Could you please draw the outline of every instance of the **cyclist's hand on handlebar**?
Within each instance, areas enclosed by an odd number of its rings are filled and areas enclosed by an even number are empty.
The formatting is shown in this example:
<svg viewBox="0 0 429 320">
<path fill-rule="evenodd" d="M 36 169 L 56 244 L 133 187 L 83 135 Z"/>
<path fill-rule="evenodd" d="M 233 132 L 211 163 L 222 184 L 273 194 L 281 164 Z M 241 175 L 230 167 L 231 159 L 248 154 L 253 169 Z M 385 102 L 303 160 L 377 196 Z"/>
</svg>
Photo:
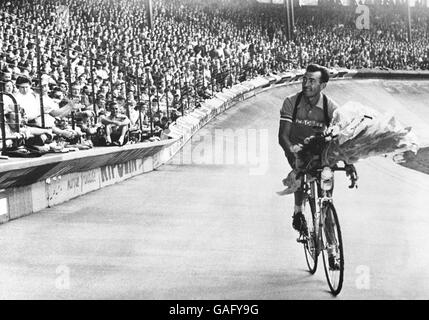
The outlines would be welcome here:
<svg viewBox="0 0 429 320">
<path fill-rule="evenodd" d="M 356 170 L 354 165 L 353 164 L 349 164 L 345 163 L 345 166 L 344 166 L 346 170 L 347 175 L 356 174 Z"/>
<path fill-rule="evenodd" d="M 350 179 L 351 180 L 351 184 L 349 187 L 349 188 L 353 188 L 356 187 L 357 189 L 357 185 L 356 183 L 358 179 L 358 176 L 355 168 L 354 165 L 349 164 L 345 164 L 346 174 Z"/>
<path fill-rule="evenodd" d="M 290 149 L 292 153 L 297 153 L 302 150 L 302 147 L 304 147 L 300 144 L 295 144 L 297 145 L 292 145 Z"/>
</svg>

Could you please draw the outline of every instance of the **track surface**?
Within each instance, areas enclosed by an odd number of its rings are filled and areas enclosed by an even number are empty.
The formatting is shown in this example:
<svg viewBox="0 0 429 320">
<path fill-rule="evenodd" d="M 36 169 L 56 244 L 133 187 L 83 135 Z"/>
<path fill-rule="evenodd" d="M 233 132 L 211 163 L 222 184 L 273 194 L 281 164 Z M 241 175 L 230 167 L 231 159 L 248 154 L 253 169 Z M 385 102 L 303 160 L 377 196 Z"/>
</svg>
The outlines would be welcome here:
<svg viewBox="0 0 429 320">
<path fill-rule="evenodd" d="M 282 189 L 281 180 L 290 170 L 277 142 L 279 111 L 283 98 L 300 87 L 281 87 L 262 93 L 250 100 L 242 102 L 206 126 L 181 153 L 161 169 L 91 193 L 58 206 L 0 226 L 0 299 L 300 299 L 331 299 L 321 266 L 313 277 L 306 271 L 303 248 L 295 242 L 296 235 L 291 226 L 293 196 L 280 197 L 274 193 Z M 337 173 L 335 202 L 340 218 L 345 248 L 346 270 L 343 292 L 335 299 L 429 299 L 429 252 L 427 248 L 429 224 L 427 197 L 429 190 L 429 175 L 395 164 L 386 158 L 373 158 L 357 163 L 357 169 L 360 175 L 359 189 L 349 190 L 344 176 Z M 429 105 L 429 82 L 361 80 L 328 83 L 327 93 L 341 104 L 351 100 L 371 105 L 382 111 L 393 110 L 405 124 L 413 126 L 423 145 L 429 145 Z M 234 161 L 202 159 L 203 150 L 210 150 L 209 138 L 216 133 L 228 136 L 228 130 L 243 129 L 251 145 L 257 145 L 258 163 L 248 156 Z M 243 146 L 236 141 L 235 150 Z M 257 138 L 254 142 L 251 135 L 256 133 Z"/>
</svg>

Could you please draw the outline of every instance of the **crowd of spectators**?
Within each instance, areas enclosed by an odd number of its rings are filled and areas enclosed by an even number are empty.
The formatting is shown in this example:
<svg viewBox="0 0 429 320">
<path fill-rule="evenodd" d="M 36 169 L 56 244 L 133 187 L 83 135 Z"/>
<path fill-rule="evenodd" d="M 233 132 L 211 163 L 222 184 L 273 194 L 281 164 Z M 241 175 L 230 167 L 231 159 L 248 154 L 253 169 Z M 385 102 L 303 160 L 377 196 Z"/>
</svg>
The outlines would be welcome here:
<svg viewBox="0 0 429 320">
<path fill-rule="evenodd" d="M 13 100 L 7 95 L 3 95 L 7 129 L 8 145 L 16 147 L 21 140 L 22 155 L 34 149 L 38 152 L 61 152 L 90 148 L 94 145 L 117 145 L 144 140 L 151 141 L 165 138 L 164 132 L 179 117 L 219 91 L 257 75 L 265 75 L 300 69 L 309 63 L 318 63 L 331 68 L 382 68 L 416 70 L 429 69 L 429 10 L 422 7 L 412 10 L 412 38 L 408 39 L 407 15 L 403 4 L 389 5 L 378 2 L 370 5 L 370 30 L 357 30 L 355 23 L 356 17 L 355 6 L 343 6 L 334 1 L 322 1 L 318 7 L 294 7 L 295 27 L 292 39 L 287 39 L 284 27 L 285 14 L 282 6 L 257 3 L 253 0 L 153 0 L 151 27 L 143 0 L 19 0 L 0 4 L 0 79 L 3 91 L 14 96 L 19 107 L 14 106 Z M 69 24 L 59 25 L 57 10 L 59 5 L 67 5 L 69 9 Z"/>
</svg>

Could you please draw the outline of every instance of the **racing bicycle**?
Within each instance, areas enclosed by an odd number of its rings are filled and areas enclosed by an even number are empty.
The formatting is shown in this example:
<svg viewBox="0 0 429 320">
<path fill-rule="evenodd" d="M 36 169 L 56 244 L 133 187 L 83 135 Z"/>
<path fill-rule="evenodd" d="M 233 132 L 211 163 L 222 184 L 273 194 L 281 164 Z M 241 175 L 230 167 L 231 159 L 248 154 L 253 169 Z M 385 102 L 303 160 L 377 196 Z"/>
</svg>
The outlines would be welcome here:
<svg viewBox="0 0 429 320">
<path fill-rule="evenodd" d="M 303 244 L 307 265 L 311 275 L 316 272 L 318 261 L 318 256 L 322 253 L 324 268 L 326 277 L 331 293 L 335 296 L 339 294 L 342 288 L 344 276 L 344 250 L 341 231 L 338 216 L 333 201 L 334 175 L 334 171 L 345 171 L 351 182 L 349 188 L 357 188 L 356 182 L 358 178 L 356 170 L 354 166 L 346 163 L 342 165 L 338 163 L 332 166 L 325 166 L 321 165 L 323 146 L 326 146 L 334 137 L 330 135 L 324 135 L 320 134 L 306 139 L 302 151 L 303 153 L 312 154 L 312 157 L 305 167 L 297 172 L 297 178 L 301 178 L 301 188 L 303 192 L 303 214 L 306 220 L 303 221 L 299 237 L 297 241 Z M 314 149 L 318 150 L 314 154 Z"/>
</svg>

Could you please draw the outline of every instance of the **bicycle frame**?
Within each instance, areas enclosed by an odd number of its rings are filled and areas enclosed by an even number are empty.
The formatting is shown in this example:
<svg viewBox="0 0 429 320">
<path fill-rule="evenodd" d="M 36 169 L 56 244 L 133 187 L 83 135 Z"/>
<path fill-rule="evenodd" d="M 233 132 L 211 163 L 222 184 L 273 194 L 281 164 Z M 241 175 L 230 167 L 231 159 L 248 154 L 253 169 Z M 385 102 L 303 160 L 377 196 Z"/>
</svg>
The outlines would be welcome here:
<svg viewBox="0 0 429 320">
<path fill-rule="evenodd" d="M 315 205 L 315 208 L 310 208 L 312 214 L 314 214 L 313 221 L 314 219 L 314 227 L 316 243 L 315 242 L 316 255 L 318 256 L 323 248 L 322 237 L 321 233 L 324 227 L 325 217 L 324 211 L 322 209 L 325 203 L 333 201 L 332 192 L 321 190 L 320 185 L 320 178 L 306 173 L 303 177 L 302 183 L 304 195 L 304 197 L 314 199 L 314 202 L 307 201 L 311 205 L 309 206 Z"/>
<path fill-rule="evenodd" d="M 315 200 L 316 207 L 311 209 L 315 215 L 313 218 L 315 222 L 315 226 L 316 236 L 317 242 L 321 241 L 321 231 L 324 227 L 326 217 L 324 211 L 322 210 L 326 205 L 326 203 L 333 203 L 333 186 L 331 190 L 322 190 L 321 185 L 321 181 L 320 174 L 322 170 L 321 166 L 311 170 L 307 170 L 303 171 L 302 182 L 302 186 L 304 194 L 304 197 L 310 198 Z M 334 172 L 339 171 L 344 171 L 348 172 L 350 170 L 346 167 L 348 166 L 340 167 L 336 165 L 330 169 Z M 356 187 L 355 181 L 357 180 L 357 176 L 354 171 L 355 176 L 352 176 L 352 181 L 349 187 L 350 188 Z M 333 174 L 332 181 L 333 185 L 335 180 Z M 318 246 L 318 250 L 317 254 L 319 254 L 320 247 Z M 322 246 L 322 242 L 317 244 Z"/>
</svg>

